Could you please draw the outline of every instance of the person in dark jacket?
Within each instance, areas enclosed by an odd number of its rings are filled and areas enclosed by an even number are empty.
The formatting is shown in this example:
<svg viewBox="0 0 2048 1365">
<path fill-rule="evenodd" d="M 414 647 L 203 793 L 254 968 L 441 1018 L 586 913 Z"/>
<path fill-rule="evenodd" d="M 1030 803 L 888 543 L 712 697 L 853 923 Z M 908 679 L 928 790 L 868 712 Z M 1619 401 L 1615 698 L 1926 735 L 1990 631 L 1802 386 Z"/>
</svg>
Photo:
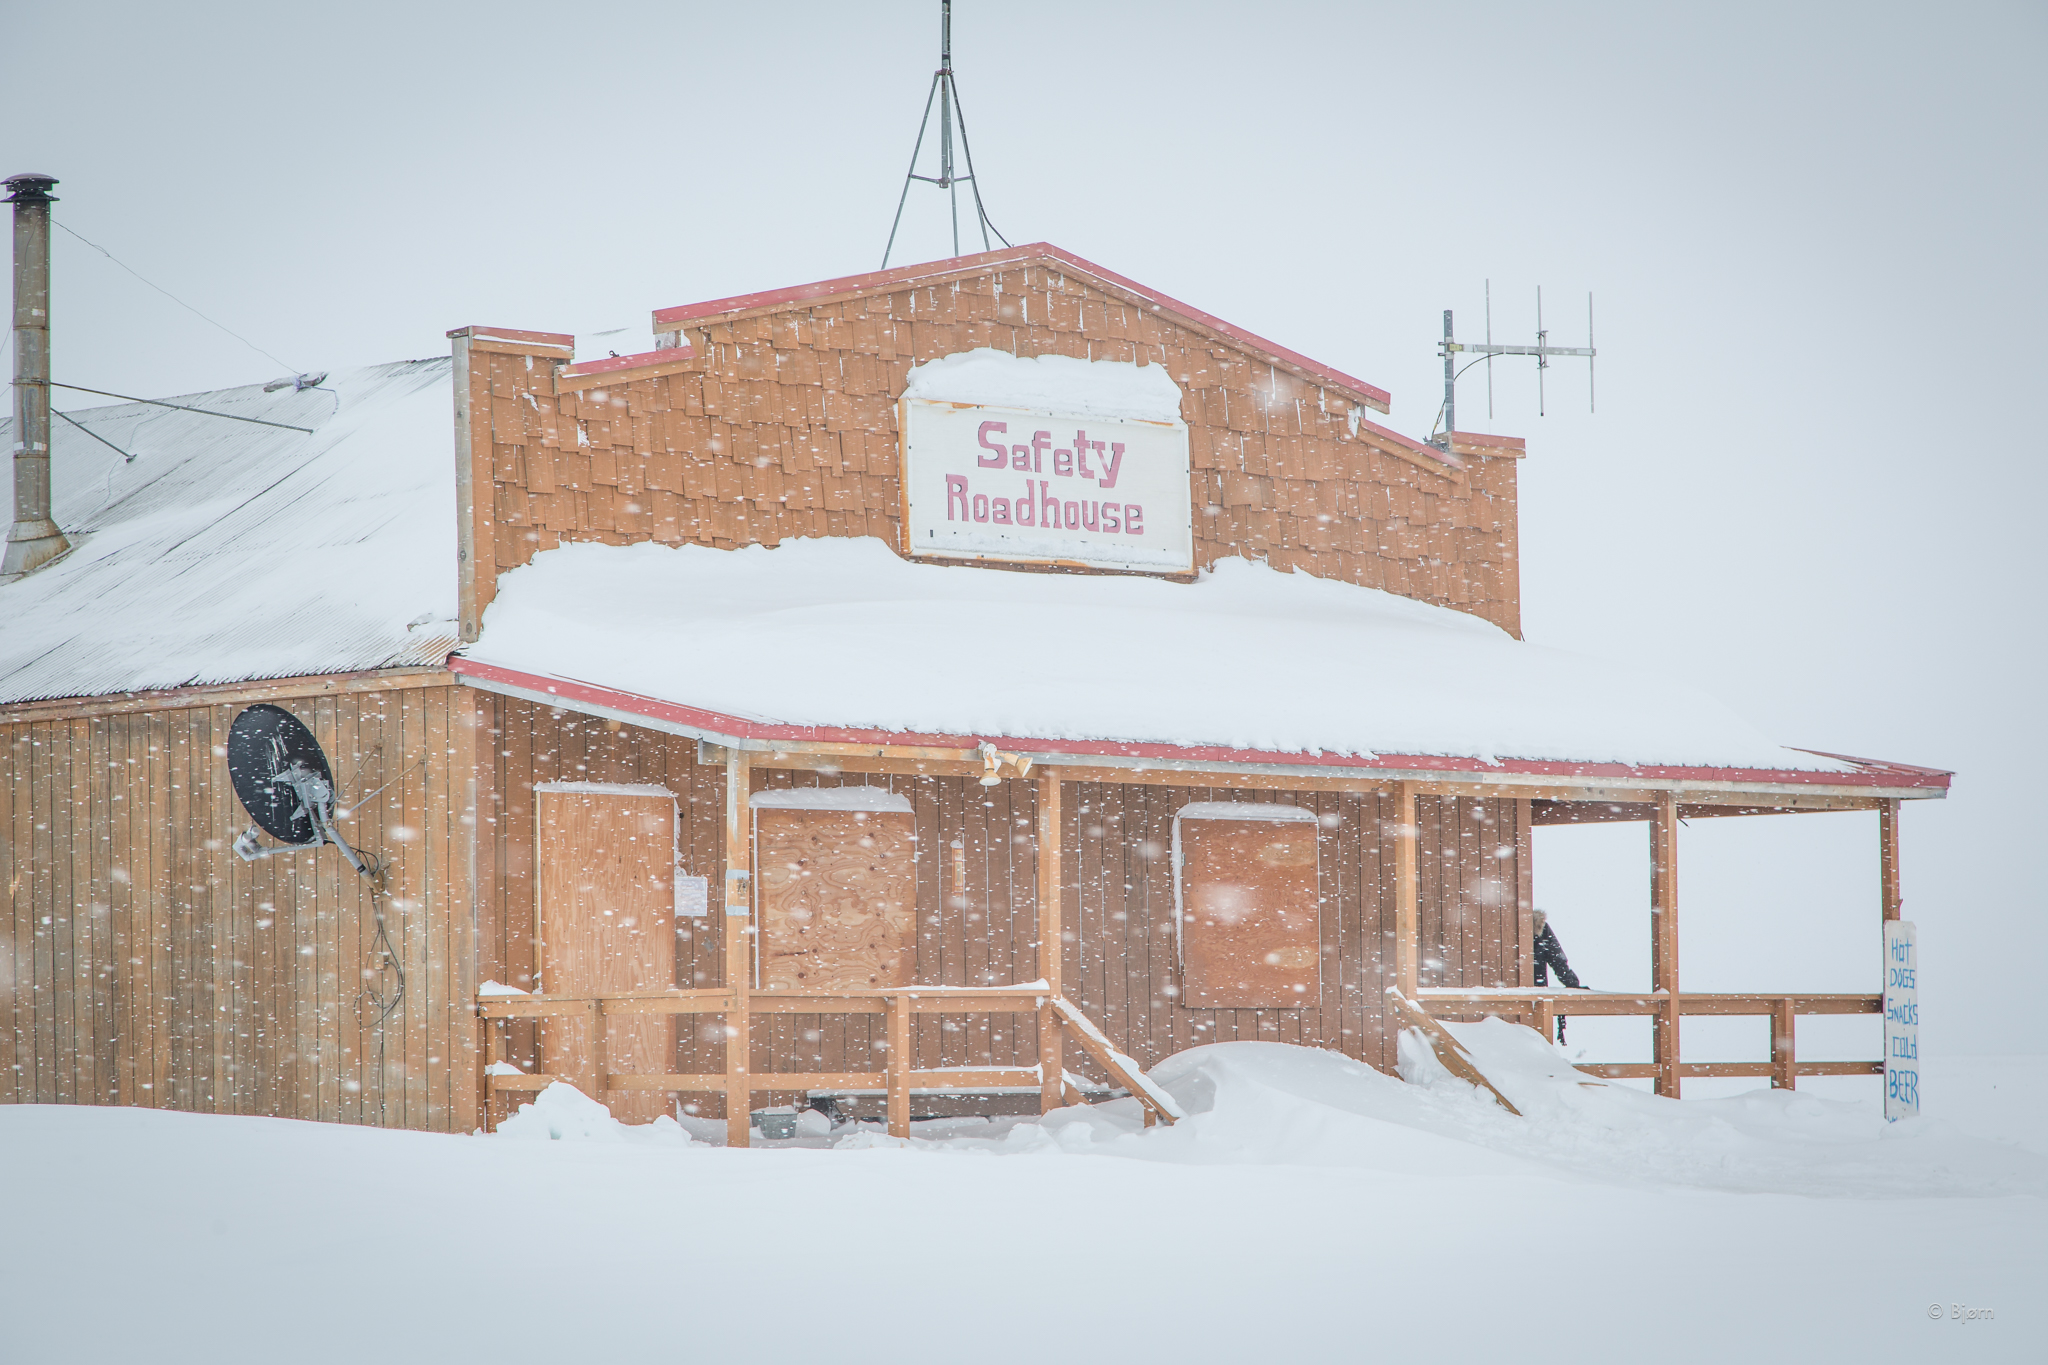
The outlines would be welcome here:
<svg viewBox="0 0 2048 1365">
<path fill-rule="evenodd" d="M 1547 986 L 1549 969 L 1554 969 L 1562 986 L 1575 989 L 1582 988 L 1580 981 L 1570 966 L 1554 930 L 1548 925 L 1546 912 L 1539 909 L 1532 912 L 1536 936 L 1534 950 L 1535 961 L 1534 978 L 1536 986 Z"/>
<path fill-rule="evenodd" d="M 1548 972 L 1554 969 L 1560 985 L 1573 989 L 1585 989 L 1570 965 L 1554 930 L 1548 925 L 1546 912 L 1539 909 L 1532 912 L 1536 937 L 1534 947 L 1534 982 L 1539 987 L 1548 985 Z M 1558 1044 L 1565 1043 L 1566 1016 L 1560 1013 L 1556 1018 Z"/>
</svg>

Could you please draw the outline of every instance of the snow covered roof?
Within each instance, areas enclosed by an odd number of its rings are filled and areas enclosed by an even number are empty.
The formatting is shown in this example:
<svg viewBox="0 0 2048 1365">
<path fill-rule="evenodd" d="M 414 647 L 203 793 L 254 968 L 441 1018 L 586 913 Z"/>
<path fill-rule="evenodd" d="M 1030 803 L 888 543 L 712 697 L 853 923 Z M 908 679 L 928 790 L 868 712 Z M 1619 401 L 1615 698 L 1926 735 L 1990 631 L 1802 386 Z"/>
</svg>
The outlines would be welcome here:
<svg viewBox="0 0 2048 1365">
<path fill-rule="evenodd" d="M 53 421 L 53 513 L 74 547 L 66 557 L 0 589 L 0 703 L 443 662 L 457 640 L 456 522 L 448 358 L 380 365 L 333 376 L 318 389 L 266 392 L 261 385 L 183 396 L 165 401 L 310 429 L 313 435 L 131 402 L 69 413 L 92 433 L 137 456 L 132 462 L 59 417 Z"/>
<path fill-rule="evenodd" d="M 666 705 L 710 731 L 767 738 L 906 743 L 1013 741 L 1031 750 L 1143 755 L 1159 747 L 1242 761 L 1286 755 L 1404 756 L 1846 774 L 1859 765 L 1782 747 L 1704 693 L 1641 670 L 1523 643 L 1479 618 L 1374 590 L 1226 559 L 1192 585 L 1144 578 L 1011 572 L 906 562 L 879 540 L 842 538 L 724 551 L 701 547 L 564 545 L 503 576 L 478 641 L 455 666 L 471 675 L 557 679 L 548 689 L 566 697 L 577 683 Z"/>
</svg>

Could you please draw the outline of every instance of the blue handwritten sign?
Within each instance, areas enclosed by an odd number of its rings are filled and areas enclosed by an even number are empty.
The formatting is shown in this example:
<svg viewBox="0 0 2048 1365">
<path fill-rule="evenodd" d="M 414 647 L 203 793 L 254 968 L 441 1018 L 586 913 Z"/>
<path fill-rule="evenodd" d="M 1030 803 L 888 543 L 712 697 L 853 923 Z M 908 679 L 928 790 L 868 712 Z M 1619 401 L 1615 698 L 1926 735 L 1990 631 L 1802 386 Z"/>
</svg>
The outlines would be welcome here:
<svg viewBox="0 0 2048 1365">
<path fill-rule="evenodd" d="M 1916 936 L 1914 924 L 1904 921 L 1887 921 L 1883 923 L 1884 961 L 1885 1116 L 1889 1121 L 1920 1114 Z"/>
</svg>

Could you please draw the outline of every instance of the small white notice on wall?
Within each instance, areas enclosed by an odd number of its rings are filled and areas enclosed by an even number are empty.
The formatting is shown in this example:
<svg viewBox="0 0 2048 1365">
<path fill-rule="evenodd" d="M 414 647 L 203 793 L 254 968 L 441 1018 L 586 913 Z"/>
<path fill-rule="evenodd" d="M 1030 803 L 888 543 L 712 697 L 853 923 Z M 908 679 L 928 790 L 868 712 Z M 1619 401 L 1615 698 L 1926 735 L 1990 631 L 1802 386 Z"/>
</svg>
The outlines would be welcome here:
<svg viewBox="0 0 2048 1365">
<path fill-rule="evenodd" d="M 1179 412 L 1180 392 L 1161 367 L 1051 356 L 1029 359 L 987 349 L 944 357 L 914 371 L 901 406 L 906 549 L 914 556 L 1063 563 L 1180 574 L 1194 569 L 1189 434 Z"/>
<path fill-rule="evenodd" d="M 1911 922 L 1896 920 L 1883 922 L 1885 967 L 1884 1018 L 1885 1116 L 1889 1121 L 1918 1115 L 1920 1110 L 1918 1055 L 1917 960 L 1915 929 Z"/>
<path fill-rule="evenodd" d="M 675 912 L 678 917 L 703 917 L 708 915 L 708 877 L 683 875 L 679 873 L 675 881 Z"/>
</svg>

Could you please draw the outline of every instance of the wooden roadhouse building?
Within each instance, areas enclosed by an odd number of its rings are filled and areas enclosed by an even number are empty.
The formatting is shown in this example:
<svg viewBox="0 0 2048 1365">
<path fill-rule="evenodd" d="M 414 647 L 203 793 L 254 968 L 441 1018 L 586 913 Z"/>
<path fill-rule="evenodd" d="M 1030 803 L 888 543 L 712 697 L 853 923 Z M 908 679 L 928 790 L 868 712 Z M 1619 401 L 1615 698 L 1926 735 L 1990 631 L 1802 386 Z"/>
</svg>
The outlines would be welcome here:
<svg viewBox="0 0 2048 1365">
<path fill-rule="evenodd" d="M 1256 1038 L 1338 1050 L 1388 1069 L 1410 1012 L 1548 1021 L 1564 995 L 1532 986 L 1531 828 L 1550 821 L 1644 821 L 1652 846 L 1653 991 L 1570 994 L 1570 1012 L 1652 1016 L 1654 1060 L 1604 1068 L 1677 1095 L 1683 1076 L 1874 1071 L 1876 1065 L 1798 1062 L 1796 1014 L 1877 1011 L 1877 995 L 1689 995 L 1680 989 L 1676 828 L 1680 817 L 1846 809 L 1875 813 L 1886 917 L 1896 917 L 1900 803 L 1945 795 L 1945 772 L 1781 748 L 1697 693 L 1521 641 L 1515 439 L 1456 433 L 1445 450 L 1387 429 L 1384 391 L 1048 245 L 1035 245 L 655 312 L 654 351 L 576 364 L 572 336 L 476 326 L 453 331 L 450 357 L 82 413 L 47 438 L 55 514 L 69 552 L 0 589 L 0 1097 L 471 1130 L 557 1077 L 640 1120 L 685 1104 L 746 1141 L 750 1110 L 809 1096 L 876 1105 L 896 1133 L 937 1103 L 1061 1105 L 1121 1086 L 1172 1119 L 1141 1069 L 1201 1043 Z M 308 725 L 332 763 L 339 829 L 382 868 L 364 878 L 326 846 L 244 861 L 225 745 L 237 715 L 279 706 Z M 1679 1020 L 1700 1012 L 1762 1015 L 1774 1038 L 1770 1064 L 1684 1063 Z"/>
</svg>

